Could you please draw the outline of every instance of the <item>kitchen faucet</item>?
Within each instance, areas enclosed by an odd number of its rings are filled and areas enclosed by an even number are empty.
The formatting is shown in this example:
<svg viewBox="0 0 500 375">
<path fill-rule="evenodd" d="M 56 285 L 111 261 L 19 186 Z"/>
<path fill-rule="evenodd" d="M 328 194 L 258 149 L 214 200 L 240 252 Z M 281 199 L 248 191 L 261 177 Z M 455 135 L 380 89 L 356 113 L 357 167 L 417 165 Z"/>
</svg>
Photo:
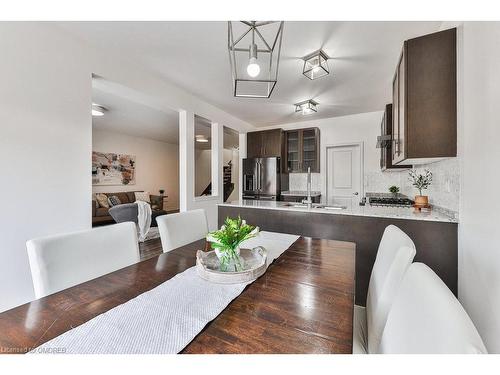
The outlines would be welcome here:
<svg viewBox="0 0 500 375">
<path fill-rule="evenodd" d="M 312 168 L 308 167 L 307 184 L 307 198 L 303 200 L 302 201 L 303 204 L 306 204 L 308 209 L 311 209 L 313 204 L 311 194 L 311 169 Z"/>
</svg>

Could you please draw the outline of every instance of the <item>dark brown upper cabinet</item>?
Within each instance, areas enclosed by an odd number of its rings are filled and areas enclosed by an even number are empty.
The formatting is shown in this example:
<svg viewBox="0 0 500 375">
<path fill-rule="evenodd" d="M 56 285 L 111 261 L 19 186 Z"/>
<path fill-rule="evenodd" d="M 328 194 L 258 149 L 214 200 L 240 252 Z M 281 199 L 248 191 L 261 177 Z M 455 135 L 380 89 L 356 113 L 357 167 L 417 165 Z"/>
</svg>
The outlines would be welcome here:
<svg viewBox="0 0 500 375">
<path fill-rule="evenodd" d="M 290 130 L 285 132 L 285 161 L 286 171 L 290 173 L 299 172 L 307 172 L 309 166 L 311 168 L 311 172 L 318 173 L 320 172 L 320 133 L 319 128 L 306 128 L 304 129 Z"/>
<path fill-rule="evenodd" d="M 456 29 L 454 28 L 405 41 L 393 81 L 392 138 L 392 164 L 423 164 L 450 157 L 456 157 L 457 151 L 457 94 L 456 71 Z"/>
<path fill-rule="evenodd" d="M 271 130 L 252 132 L 247 133 L 247 158 L 262 157 L 283 157 L 283 143 L 284 141 L 282 129 L 273 129 Z"/>
<path fill-rule="evenodd" d="M 384 114 L 381 123 L 381 139 L 377 147 L 380 147 L 381 151 L 380 168 L 381 166 L 382 171 L 391 171 L 396 170 L 409 169 L 413 167 L 410 165 L 393 165 L 392 160 L 393 155 L 392 138 L 392 124 L 393 104 L 387 104 L 385 108 Z"/>
</svg>

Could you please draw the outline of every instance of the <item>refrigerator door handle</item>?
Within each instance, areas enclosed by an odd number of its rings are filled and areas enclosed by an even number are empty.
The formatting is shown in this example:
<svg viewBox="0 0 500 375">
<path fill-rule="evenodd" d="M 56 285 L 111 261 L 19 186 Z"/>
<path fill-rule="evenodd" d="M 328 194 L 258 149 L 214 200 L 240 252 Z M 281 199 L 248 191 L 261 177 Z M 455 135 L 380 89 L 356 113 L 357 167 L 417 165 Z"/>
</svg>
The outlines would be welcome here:
<svg viewBox="0 0 500 375">
<path fill-rule="evenodd" d="M 259 162 L 255 162 L 255 190 L 258 191 L 259 191 Z"/>
<path fill-rule="evenodd" d="M 259 190 L 262 191 L 262 162 L 259 162 L 259 184 L 260 182 Z"/>
<path fill-rule="evenodd" d="M 260 192 L 261 186 L 261 166 L 260 162 L 257 162 L 257 190 L 259 190 Z"/>
</svg>

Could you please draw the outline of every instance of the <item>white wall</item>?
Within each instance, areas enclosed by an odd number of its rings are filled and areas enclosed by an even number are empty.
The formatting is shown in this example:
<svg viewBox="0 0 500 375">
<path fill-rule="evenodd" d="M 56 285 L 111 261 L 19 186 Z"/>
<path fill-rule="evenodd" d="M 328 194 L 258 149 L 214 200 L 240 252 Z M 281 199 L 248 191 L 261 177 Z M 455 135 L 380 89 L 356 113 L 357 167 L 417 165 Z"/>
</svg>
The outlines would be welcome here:
<svg viewBox="0 0 500 375">
<path fill-rule="evenodd" d="M 91 193 L 91 180 L 89 176 L 91 165 L 91 74 L 93 73 L 143 94 L 144 103 L 159 109 L 188 110 L 239 131 L 253 130 L 252 126 L 201 100 L 122 56 L 112 55 L 106 49 L 96 50 L 52 23 L 2 22 L 0 26 L 0 70 L 3 76 L 0 88 L 0 122 L 1 126 L 0 155 L 2 162 L 0 205 L 2 209 L 0 219 L 0 311 L 34 299 L 24 241 L 34 237 L 91 227 L 89 200 Z"/>
<path fill-rule="evenodd" d="M 164 205 L 164 209 L 171 210 L 175 210 L 179 209 L 179 149 L 178 145 L 159 141 L 101 130 L 94 129 L 92 133 L 92 148 L 94 151 L 105 152 L 122 153 L 136 156 L 136 184 L 132 185 L 102 186 L 92 186 L 92 192 L 99 192 L 139 191 L 141 190 L 149 192 L 158 196 L 160 187 L 164 189 L 165 193 L 168 197 Z"/>
<path fill-rule="evenodd" d="M 462 162 L 461 169 L 462 180 L 460 206 L 459 243 L 459 298 L 473 320 L 490 352 L 500 353 L 500 243 L 498 234 L 500 230 L 499 218 L 500 212 L 500 203 L 498 190 L 500 185 L 500 145 L 500 127 L 498 117 L 498 107 L 500 100 L 500 48 L 500 23 L 466 22 L 461 30 L 463 39 L 461 56 L 462 66 L 461 74 L 463 91 L 460 99 L 463 103 L 461 127 L 461 140 L 459 147 Z"/>
<path fill-rule="evenodd" d="M 223 166 L 227 166 L 230 161 L 232 163 L 231 174 L 231 181 L 234 185 L 234 189 L 226 201 L 229 202 L 234 201 L 239 199 L 239 151 L 236 149 L 226 149 L 226 147 L 223 151 Z"/>
<path fill-rule="evenodd" d="M 217 226 L 218 209 L 217 204 L 222 203 L 223 197 L 223 176 L 222 172 L 223 166 L 223 125 L 212 121 L 211 132 L 212 149 L 211 170 L 212 195 L 197 197 L 195 193 L 195 151 L 194 112 L 181 110 L 179 113 L 179 127 L 180 181 L 180 212 L 196 209 L 204 209 L 206 213 L 209 227 L 209 230 L 215 230 Z"/>
<path fill-rule="evenodd" d="M 0 27 L 0 39 L 2 82 L 0 86 L 0 159 L 2 163 L 0 205 L 0 311 L 33 299 L 32 284 L 25 245 L 27 239 L 50 234 L 88 228 L 91 222 L 89 199 L 91 195 L 90 165 L 91 155 L 91 116 L 89 111 L 91 100 L 91 70 L 83 51 L 73 39 L 47 28 L 31 24 L 1 22 Z"/>
<path fill-rule="evenodd" d="M 212 150 L 195 149 L 195 187 L 195 196 L 200 196 L 206 188 L 211 181 L 212 173 L 211 174 L 212 154 Z"/>
</svg>

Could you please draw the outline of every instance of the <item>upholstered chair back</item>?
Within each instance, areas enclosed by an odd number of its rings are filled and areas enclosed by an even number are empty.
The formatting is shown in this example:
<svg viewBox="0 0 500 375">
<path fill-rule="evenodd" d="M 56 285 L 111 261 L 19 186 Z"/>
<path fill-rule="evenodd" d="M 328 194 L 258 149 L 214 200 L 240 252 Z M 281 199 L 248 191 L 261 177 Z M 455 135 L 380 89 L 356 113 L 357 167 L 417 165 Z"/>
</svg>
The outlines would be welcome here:
<svg viewBox="0 0 500 375">
<path fill-rule="evenodd" d="M 62 234 L 29 240 L 27 244 L 27 249 L 36 298 L 40 298 L 136 263 L 140 260 L 139 250 L 135 223 L 128 222 L 71 233 Z"/>
<path fill-rule="evenodd" d="M 387 318 L 390 309 L 394 299 L 405 273 L 412 262 L 416 254 L 415 246 L 410 237 L 397 227 L 393 225 L 389 225 L 384 232 L 378 250 L 375 262 L 371 274 L 367 298 L 366 311 L 368 347 L 368 353 L 376 353 Z"/>
<path fill-rule="evenodd" d="M 208 225 L 205 211 L 203 208 L 174 214 L 158 216 L 156 219 L 160 234 L 163 252 L 167 252 L 195 241 L 205 238 L 208 232 Z"/>
<path fill-rule="evenodd" d="M 486 349 L 479 334 L 471 320 L 459 302 L 443 282 L 429 267 L 422 263 L 414 263 L 409 268 L 399 289 L 390 311 L 380 344 L 380 353 L 431 354 L 452 354 L 487 353 Z"/>
</svg>

